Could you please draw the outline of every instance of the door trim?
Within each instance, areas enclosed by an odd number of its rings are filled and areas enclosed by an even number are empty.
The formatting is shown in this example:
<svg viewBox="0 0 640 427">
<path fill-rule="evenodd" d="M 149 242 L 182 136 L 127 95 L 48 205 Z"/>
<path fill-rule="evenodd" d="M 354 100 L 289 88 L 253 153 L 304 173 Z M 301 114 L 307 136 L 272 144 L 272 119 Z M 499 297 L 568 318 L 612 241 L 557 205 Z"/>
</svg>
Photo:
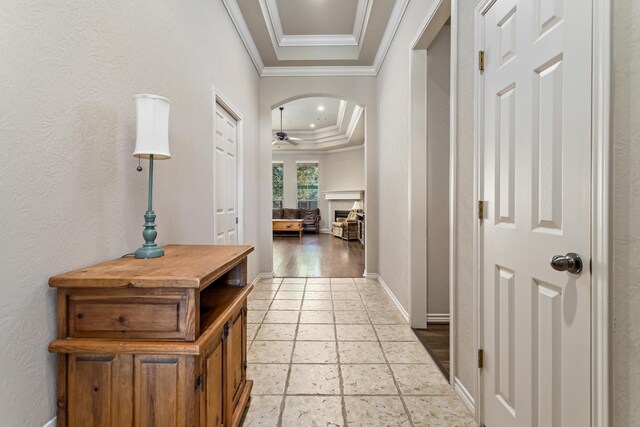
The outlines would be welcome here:
<svg viewBox="0 0 640 427">
<path fill-rule="evenodd" d="M 612 261 L 611 240 L 611 131 L 610 127 L 611 115 L 610 105 L 611 87 L 611 22 L 612 0 L 592 0 L 593 10 L 592 33 L 592 120 L 591 234 L 591 287 L 591 427 L 608 427 L 611 422 L 610 399 L 610 351 L 609 347 L 610 321 L 610 290 Z M 474 201 L 478 200 L 482 181 L 482 136 L 483 76 L 474 63 Z M 479 223 L 474 216 L 473 238 L 474 254 L 473 258 L 474 320 L 474 348 L 478 349 L 482 340 L 481 300 L 479 296 L 480 276 L 480 257 L 482 245 L 479 230 Z M 474 61 L 483 46 L 483 16 L 497 0 L 482 0 L 475 9 Z M 484 416 L 480 369 L 475 371 L 476 420 L 481 424 Z"/>
<path fill-rule="evenodd" d="M 427 311 L 427 299 L 425 283 L 427 273 L 424 258 L 426 251 L 426 211 L 416 203 L 417 195 L 426 190 L 425 172 L 416 155 L 412 155 L 426 140 L 426 126 L 424 120 L 426 110 L 426 47 L 417 47 L 423 36 L 435 26 L 441 25 L 441 17 L 443 13 L 450 16 L 450 79 L 449 190 L 449 312 L 450 336 L 450 377 L 452 385 L 455 379 L 456 329 L 455 317 L 456 307 L 456 212 L 457 120 L 457 78 L 458 74 L 457 63 L 457 0 L 439 0 L 434 3 L 413 39 L 409 49 L 409 76 L 411 87 L 409 105 L 409 132 L 410 136 L 408 174 L 408 222 L 409 226 L 408 239 L 408 275 L 410 286 L 410 322 L 412 327 L 426 327 Z M 442 29 L 437 27 L 436 35 Z M 420 96 L 414 96 L 418 91 Z"/>
<path fill-rule="evenodd" d="M 230 115 L 236 119 L 237 141 L 236 140 L 237 148 L 236 158 L 237 164 L 237 212 L 238 216 L 237 239 L 237 244 L 244 244 L 244 203 L 243 199 L 244 193 L 244 159 L 243 149 L 244 143 L 244 120 L 242 115 L 238 109 L 233 106 L 228 98 L 213 83 L 212 88 L 212 142 L 215 148 L 216 122 L 215 112 L 217 107 L 216 104 L 220 104 Z M 213 235 L 214 243 L 217 233 L 217 228 L 215 218 L 213 224 Z M 213 179 L 215 182 L 215 158 L 213 158 Z M 215 194 L 213 200 L 213 212 L 216 213 Z M 213 189 L 214 193 L 216 187 L 214 181 Z"/>
</svg>

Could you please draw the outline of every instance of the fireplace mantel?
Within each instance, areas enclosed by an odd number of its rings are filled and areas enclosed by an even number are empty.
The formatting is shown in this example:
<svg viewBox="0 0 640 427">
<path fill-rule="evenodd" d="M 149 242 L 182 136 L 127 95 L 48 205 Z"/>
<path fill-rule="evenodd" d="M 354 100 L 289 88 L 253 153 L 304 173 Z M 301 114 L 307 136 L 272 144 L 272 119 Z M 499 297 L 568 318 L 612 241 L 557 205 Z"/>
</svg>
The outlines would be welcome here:
<svg viewBox="0 0 640 427">
<path fill-rule="evenodd" d="M 339 190 L 337 191 L 328 191 L 324 192 L 326 200 L 363 200 L 364 192 L 363 190 Z"/>
</svg>

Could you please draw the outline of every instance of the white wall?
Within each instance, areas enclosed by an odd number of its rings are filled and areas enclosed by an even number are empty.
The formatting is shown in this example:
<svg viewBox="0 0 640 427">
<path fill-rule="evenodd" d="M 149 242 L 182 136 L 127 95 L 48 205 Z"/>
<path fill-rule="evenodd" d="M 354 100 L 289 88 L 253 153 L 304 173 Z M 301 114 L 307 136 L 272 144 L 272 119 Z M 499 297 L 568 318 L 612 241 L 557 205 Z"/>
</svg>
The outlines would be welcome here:
<svg viewBox="0 0 640 427">
<path fill-rule="evenodd" d="M 146 205 L 147 171 L 136 173 L 137 161 L 131 156 L 135 134 L 134 93 L 156 93 L 171 98 L 170 141 L 173 160 L 157 162 L 155 195 L 159 242 L 213 243 L 213 216 L 212 82 L 218 87 L 245 116 L 245 176 L 246 242 L 257 243 L 258 227 L 258 126 L 259 78 L 221 2 L 205 0 L 182 1 L 142 1 L 77 2 L 5 0 L 0 15 L 0 94 L 0 278 L 0 417 L 2 427 L 43 426 L 55 413 L 54 356 L 47 353 L 47 345 L 55 336 L 55 292 L 46 285 L 52 275 L 116 257 L 135 250 L 143 242 L 141 232 Z M 249 260 L 251 276 L 256 275 L 259 252 Z"/>
<path fill-rule="evenodd" d="M 297 208 L 297 162 L 318 162 L 319 168 L 319 196 L 318 205 L 321 215 L 320 230 L 325 231 L 330 231 L 332 219 L 329 212 L 328 203 L 324 196 L 324 192 L 340 190 L 364 190 L 364 147 L 358 149 L 341 152 L 316 154 L 295 153 L 291 154 L 282 154 L 275 152 L 272 157 L 274 162 L 280 162 L 284 163 L 283 202 L 283 208 Z"/>
<path fill-rule="evenodd" d="M 379 195 L 380 217 L 379 244 L 379 273 L 402 305 L 408 312 L 410 293 L 408 278 L 408 227 L 398 227 L 397 218 L 408 218 L 408 164 L 410 85 L 410 50 L 413 39 L 423 25 L 433 0 L 410 2 L 378 77 L 377 84 L 378 101 L 379 175 Z M 472 270 L 468 260 L 472 259 L 473 197 L 473 103 L 468 101 L 473 98 L 473 12 L 477 0 L 458 0 L 459 17 L 458 21 L 457 140 L 457 166 L 456 183 L 457 211 L 456 256 L 458 268 L 456 278 L 457 293 L 454 303 L 456 307 L 456 376 L 471 394 L 475 392 L 473 333 L 473 303 Z"/>
<path fill-rule="evenodd" d="M 376 166 L 378 162 L 376 121 L 377 117 L 376 77 L 267 77 L 261 79 L 260 116 L 260 191 L 261 195 L 260 208 L 260 239 L 261 247 L 270 248 L 272 244 L 271 220 L 272 199 L 271 176 L 272 153 L 271 144 L 271 110 L 286 101 L 309 95 L 335 97 L 355 102 L 365 108 L 365 143 L 364 156 L 366 164 L 364 175 L 364 183 L 367 217 L 366 226 L 367 244 L 365 250 L 365 267 L 369 273 L 376 273 L 378 266 L 377 205 L 378 201 L 377 194 L 378 179 Z M 260 253 L 260 267 L 263 272 L 272 272 L 273 256 L 271 251 L 265 250 Z"/>
<path fill-rule="evenodd" d="M 612 392 L 613 410 L 613 425 L 617 427 L 640 426 L 640 264 L 638 260 L 640 256 L 640 27 L 640 3 L 636 0 L 615 0 L 614 5 L 613 27 L 614 65 L 612 76 L 614 85 L 613 100 L 613 186 L 614 190 L 613 207 L 613 279 L 612 287 L 613 308 L 612 365 L 613 388 Z"/>
<path fill-rule="evenodd" d="M 427 314 L 449 314 L 449 197 L 450 117 L 450 26 L 445 24 L 427 50 L 427 128 L 427 278 Z"/>
</svg>

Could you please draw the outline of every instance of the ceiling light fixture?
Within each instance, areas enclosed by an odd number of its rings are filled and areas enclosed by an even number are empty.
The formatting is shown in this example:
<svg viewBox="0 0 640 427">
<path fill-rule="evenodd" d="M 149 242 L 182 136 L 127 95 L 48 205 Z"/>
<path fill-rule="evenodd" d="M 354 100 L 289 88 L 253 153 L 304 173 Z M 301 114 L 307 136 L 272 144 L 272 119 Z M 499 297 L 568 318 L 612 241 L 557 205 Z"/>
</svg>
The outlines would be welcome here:
<svg viewBox="0 0 640 427">
<path fill-rule="evenodd" d="M 311 125 L 310 123 L 310 127 L 312 128 L 315 128 L 316 125 L 312 123 Z"/>
<path fill-rule="evenodd" d="M 323 111 L 324 110 L 324 106 L 320 105 L 322 106 L 318 106 L 318 111 Z"/>
</svg>

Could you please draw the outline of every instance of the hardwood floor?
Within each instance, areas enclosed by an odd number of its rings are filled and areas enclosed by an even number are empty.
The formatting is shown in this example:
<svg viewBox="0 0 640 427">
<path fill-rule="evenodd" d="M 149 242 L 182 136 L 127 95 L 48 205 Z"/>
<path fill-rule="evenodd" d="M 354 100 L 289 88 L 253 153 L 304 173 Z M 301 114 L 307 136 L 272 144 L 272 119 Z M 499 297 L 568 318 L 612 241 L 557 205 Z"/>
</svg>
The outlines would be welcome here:
<svg viewBox="0 0 640 427">
<path fill-rule="evenodd" d="M 432 357 L 445 377 L 449 380 L 450 345 L 449 336 L 449 324 L 428 324 L 428 329 L 413 329 L 415 334 Z"/>
<path fill-rule="evenodd" d="M 358 241 L 346 241 L 328 234 L 304 234 L 300 240 L 296 235 L 284 236 L 274 235 L 273 240 L 274 273 L 276 277 L 333 277 L 337 278 L 352 277 L 362 277 L 364 270 L 364 246 Z"/>
</svg>

